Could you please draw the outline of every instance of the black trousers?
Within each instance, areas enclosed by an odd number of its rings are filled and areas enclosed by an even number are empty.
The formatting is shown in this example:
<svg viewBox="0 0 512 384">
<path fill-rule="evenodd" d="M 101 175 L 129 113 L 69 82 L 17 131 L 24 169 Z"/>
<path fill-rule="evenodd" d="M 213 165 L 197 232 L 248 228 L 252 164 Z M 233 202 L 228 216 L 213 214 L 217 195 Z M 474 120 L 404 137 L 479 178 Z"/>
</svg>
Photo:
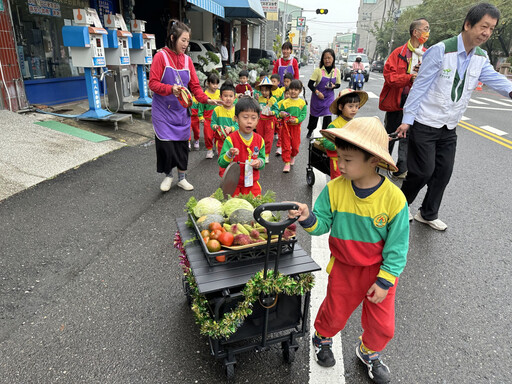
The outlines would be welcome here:
<svg viewBox="0 0 512 384">
<path fill-rule="evenodd" d="M 421 189 L 427 184 L 427 192 L 425 196 L 420 209 L 422 217 L 427 220 L 434 220 L 438 218 L 438 213 L 445 189 L 449 182 L 452 174 L 454 164 L 457 140 L 456 129 L 447 129 L 446 125 L 441 128 L 435 128 L 419 123 L 415 121 L 413 125 L 408 132 L 409 137 L 408 156 L 407 160 L 408 164 L 408 173 L 401 189 L 407 199 L 408 204 L 412 203 Z"/>
<path fill-rule="evenodd" d="M 319 117 L 310 115 L 308 124 L 307 128 L 309 132 L 313 132 L 316 127 L 318 123 Z M 328 116 L 323 116 L 322 129 L 327 129 L 327 126 L 332 122 L 332 118 L 329 114 Z"/>
<path fill-rule="evenodd" d="M 406 172 L 408 170 L 407 165 L 408 139 L 409 137 L 398 139 L 399 144 L 398 149 L 398 156 L 396 165 L 397 165 L 398 170 L 397 174 L 401 174 Z M 403 110 L 398 110 L 400 111 L 386 112 L 384 122 L 386 130 L 388 134 L 395 132 L 398 127 L 401 123 L 403 116 Z M 388 149 L 390 154 L 392 155 L 396 140 L 389 141 Z"/>
</svg>

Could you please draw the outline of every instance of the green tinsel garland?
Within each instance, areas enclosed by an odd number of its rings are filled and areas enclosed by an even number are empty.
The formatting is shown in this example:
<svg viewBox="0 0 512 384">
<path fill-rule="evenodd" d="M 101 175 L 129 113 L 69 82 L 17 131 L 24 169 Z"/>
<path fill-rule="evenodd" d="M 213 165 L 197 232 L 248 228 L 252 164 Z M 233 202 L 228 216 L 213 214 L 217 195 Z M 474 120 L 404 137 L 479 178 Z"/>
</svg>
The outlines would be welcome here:
<svg viewBox="0 0 512 384">
<path fill-rule="evenodd" d="M 300 274 L 298 280 L 278 273 L 275 277 L 273 271 L 267 271 L 267 279 L 263 279 L 263 271 L 256 273 L 247 283 L 242 292 L 244 300 L 239 302 L 238 306 L 229 313 L 225 313 L 223 318 L 218 322 L 212 319 L 207 307 L 208 303 L 205 297 L 199 293 L 195 279 L 190 270 L 184 272 L 190 288 L 190 292 L 192 299 L 192 309 L 195 315 L 196 322 L 200 327 L 200 333 L 213 338 L 229 338 L 242 324 L 247 316 L 251 315 L 253 304 L 258 301 L 260 293 L 271 294 L 303 295 L 311 290 L 314 285 L 314 277 L 312 273 Z"/>
</svg>

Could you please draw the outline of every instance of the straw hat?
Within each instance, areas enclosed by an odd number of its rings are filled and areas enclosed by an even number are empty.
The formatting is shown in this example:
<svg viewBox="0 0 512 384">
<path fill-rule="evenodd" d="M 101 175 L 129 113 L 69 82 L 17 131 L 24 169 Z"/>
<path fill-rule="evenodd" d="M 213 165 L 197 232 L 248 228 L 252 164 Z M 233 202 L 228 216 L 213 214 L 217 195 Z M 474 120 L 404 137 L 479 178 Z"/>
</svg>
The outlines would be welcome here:
<svg viewBox="0 0 512 384">
<path fill-rule="evenodd" d="M 398 170 L 391 156 L 388 151 L 388 145 L 389 141 L 387 133 L 383 125 L 377 117 L 362 117 L 360 118 L 355 118 L 347 123 L 343 128 L 337 128 L 325 129 L 320 131 L 323 136 L 334 143 L 336 137 L 346 141 L 360 148 L 381 159 L 381 161 L 378 166 L 382 168 L 397 172 Z"/>
<path fill-rule="evenodd" d="M 259 91 L 261 90 L 261 86 L 270 86 L 272 91 L 276 89 L 277 89 L 277 85 L 274 85 L 271 81 L 268 76 L 265 76 L 263 80 L 257 85 L 254 87 Z"/>
<path fill-rule="evenodd" d="M 359 94 L 360 100 L 360 108 L 366 103 L 368 99 L 368 95 L 365 91 L 357 90 L 358 91 L 348 88 L 346 88 L 341 91 L 331 104 L 329 108 L 330 112 L 333 114 L 337 114 L 338 109 L 338 105 L 337 104 L 339 99 L 344 96 L 354 92 L 358 94 Z"/>
</svg>

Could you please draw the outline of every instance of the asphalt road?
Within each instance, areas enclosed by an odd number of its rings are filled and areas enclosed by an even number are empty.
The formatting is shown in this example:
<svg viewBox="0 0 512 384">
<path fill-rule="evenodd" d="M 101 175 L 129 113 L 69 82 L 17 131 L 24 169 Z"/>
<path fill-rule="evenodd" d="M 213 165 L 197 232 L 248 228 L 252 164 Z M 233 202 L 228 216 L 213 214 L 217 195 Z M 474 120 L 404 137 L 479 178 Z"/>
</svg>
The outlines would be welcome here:
<svg viewBox="0 0 512 384">
<path fill-rule="evenodd" d="M 174 187 L 164 195 L 159 190 L 160 176 L 155 173 L 154 145 L 148 144 L 123 148 L 16 195 L 0 203 L 0 325 L 0 383 L 215 383 L 224 381 L 222 366 L 210 355 L 207 339 L 200 336 L 182 292 L 178 253 L 172 247 L 176 217 L 182 216 L 185 203 L 191 195 L 201 198 L 212 193 L 219 180 L 216 162 L 204 159 L 205 151 L 191 152 L 189 180 L 196 188 L 192 193 Z M 458 127 L 459 142 L 454 174 L 445 194 L 439 217 L 449 225 L 447 232 L 439 233 L 420 223 L 412 222 L 409 259 L 397 292 L 396 334 L 383 355 L 392 371 L 395 383 L 508 383 L 512 376 L 507 362 L 511 359 L 512 317 L 510 274 L 511 236 L 509 226 L 512 207 L 510 153 L 512 145 L 471 127 L 490 126 L 511 134 L 512 103 L 485 89 L 472 95 L 485 109 L 467 108 L 465 128 Z M 307 383 L 309 367 L 309 339 L 301 340 L 296 361 L 290 366 L 284 363 L 278 347 L 260 354 L 250 353 L 238 355 L 236 383 Z M 275 191 L 279 200 L 311 201 L 311 189 L 306 184 L 307 145 L 305 141 L 291 174 L 282 174 L 283 161 L 273 156 L 262 174 L 261 186 Z M 368 383 L 366 374 L 354 355 L 354 346 L 361 329 L 357 311 L 335 342 L 342 342 L 346 383 Z M 377 108 L 377 97 L 382 86 L 382 75 L 372 73 L 364 88 L 373 94 L 358 116 L 384 116 Z M 305 249 L 310 250 L 310 239 L 305 232 L 299 232 L 299 242 Z M 306 83 L 312 70 L 312 65 L 302 69 Z M 412 205 L 413 211 L 419 207 L 422 193 Z M 509 108 L 491 100 L 509 103 Z"/>
</svg>

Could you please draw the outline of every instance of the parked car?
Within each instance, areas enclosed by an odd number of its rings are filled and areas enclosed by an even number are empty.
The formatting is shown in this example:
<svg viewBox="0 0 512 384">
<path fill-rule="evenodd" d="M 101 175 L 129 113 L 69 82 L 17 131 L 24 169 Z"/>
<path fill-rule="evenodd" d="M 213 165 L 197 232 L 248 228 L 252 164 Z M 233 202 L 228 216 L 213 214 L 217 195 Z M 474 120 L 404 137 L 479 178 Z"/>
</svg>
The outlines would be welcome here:
<svg viewBox="0 0 512 384">
<path fill-rule="evenodd" d="M 191 58 L 193 63 L 196 68 L 202 68 L 202 63 L 199 59 L 199 56 L 208 57 L 207 52 L 213 52 L 219 59 L 219 63 L 217 64 L 210 62 L 208 66 L 204 69 L 207 73 L 213 69 L 222 70 L 222 65 L 220 51 L 212 44 L 208 42 L 201 41 L 195 40 L 190 40 L 188 50 L 188 54 Z"/>
<path fill-rule="evenodd" d="M 262 58 L 268 59 L 269 61 L 272 66 L 277 59 L 277 56 L 273 50 L 266 50 L 254 48 L 249 48 L 248 61 L 250 63 L 258 63 L 258 61 Z M 240 50 L 236 50 L 234 60 L 236 64 L 240 61 Z"/>
<path fill-rule="evenodd" d="M 375 60 L 377 61 L 373 61 L 371 65 L 371 71 L 374 72 L 383 72 L 384 65 L 384 61 L 380 60 Z"/>
<path fill-rule="evenodd" d="M 365 74 L 364 74 L 366 83 L 369 79 L 370 65 L 367 55 L 363 53 L 350 53 L 347 58 L 347 60 L 343 62 L 341 66 L 341 70 L 343 74 L 343 80 L 348 81 L 351 75 L 352 66 L 357 56 L 360 56 L 364 65 Z"/>
</svg>

